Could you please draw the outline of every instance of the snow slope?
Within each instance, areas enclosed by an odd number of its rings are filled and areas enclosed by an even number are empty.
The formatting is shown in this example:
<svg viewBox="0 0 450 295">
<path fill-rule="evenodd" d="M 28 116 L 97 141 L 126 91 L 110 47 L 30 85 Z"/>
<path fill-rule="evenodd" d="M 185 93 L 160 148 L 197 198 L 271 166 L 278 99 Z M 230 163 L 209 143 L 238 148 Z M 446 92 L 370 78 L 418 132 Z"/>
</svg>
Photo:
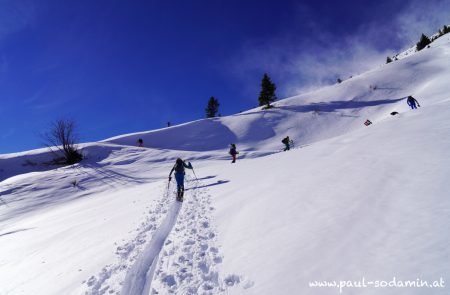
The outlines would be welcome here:
<svg viewBox="0 0 450 295">
<path fill-rule="evenodd" d="M 444 73 L 448 72 L 448 47 L 449 37 L 445 35 L 431 44 L 431 48 L 427 48 L 409 58 L 404 58 L 338 84 L 280 101 L 274 104 L 277 108 L 261 112 L 259 108 L 223 118 L 206 119 L 158 130 L 119 136 L 105 140 L 108 142 L 126 145 L 136 145 L 137 138 L 142 138 L 147 147 L 190 151 L 221 150 L 226 149 L 230 142 L 238 142 L 241 150 L 250 151 L 270 151 L 279 150 L 280 137 L 288 133 L 299 145 L 307 144 L 328 138 L 361 128 L 361 119 L 379 120 L 388 117 L 392 110 L 402 112 L 408 109 L 404 99 L 411 94 L 420 101 L 425 98 L 428 104 L 439 102 L 444 94 L 441 89 L 446 89 L 448 81 Z M 433 93 L 435 88 L 439 93 Z"/>
<path fill-rule="evenodd" d="M 158 130 L 119 136 L 100 142 L 80 145 L 87 160 L 73 166 L 57 168 L 43 164 L 52 156 L 43 149 L 0 156 L 0 294 L 340 294 L 337 287 L 321 288 L 308 286 L 313 281 L 402 280 L 450 280 L 450 240 L 445 231 L 450 223 L 449 177 L 450 173 L 450 39 L 444 35 L 422 51 L 335 85 L 276 102 L 274 109 L 263 111 L 255 109 L 228 117 L 201 120 Z M 196 176 L 188 170 L 185 197 L 183 204 L 174 201 L 175 185 L 167 182 L 167 174 L 178 156 L 193 162 Z M 448 294 L 448 288 L 343 288 L 344 294 Z M 230 165 L 226 146 L 231 142 L 236 143 L 240 153 L 237 164 Z M 281 153 L 281 140 L 286 134 L 295 140 L 295 149 Z M 418 99 L 422 108 L 409 111 L 404 98 L 411 94 Z M 146 148 L 134 147 L 137 138 L 143 138 Z M 374 124 L 367 127 L 361 124 L 369 118 Z M 397 116 L 390 116 L 391 111 L 400 112 Z"/>
</svg>

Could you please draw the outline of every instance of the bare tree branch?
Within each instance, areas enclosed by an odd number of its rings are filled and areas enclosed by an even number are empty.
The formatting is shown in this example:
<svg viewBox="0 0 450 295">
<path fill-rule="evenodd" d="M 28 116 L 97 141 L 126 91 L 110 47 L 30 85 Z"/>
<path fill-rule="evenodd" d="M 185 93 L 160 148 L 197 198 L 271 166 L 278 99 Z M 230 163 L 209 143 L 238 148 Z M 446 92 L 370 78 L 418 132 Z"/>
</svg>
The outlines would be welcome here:
<svg viewBox="0 0 450 295">
<path fill-rule="evenodd" d="M 54 154 L 58 154 L 57 151 L 59 151 L 62 155 L 66 164 L 73 164 L 82 161 L 82 156 L 79 152 L 76 143 L 78 139 L 75 134 L 75 125 L 74 121 L 66 119 L 59 119 L 51 124 L 51 128 L 49 132 L 44 134 L 43 138 L 47 145 Z"/>
</svg>

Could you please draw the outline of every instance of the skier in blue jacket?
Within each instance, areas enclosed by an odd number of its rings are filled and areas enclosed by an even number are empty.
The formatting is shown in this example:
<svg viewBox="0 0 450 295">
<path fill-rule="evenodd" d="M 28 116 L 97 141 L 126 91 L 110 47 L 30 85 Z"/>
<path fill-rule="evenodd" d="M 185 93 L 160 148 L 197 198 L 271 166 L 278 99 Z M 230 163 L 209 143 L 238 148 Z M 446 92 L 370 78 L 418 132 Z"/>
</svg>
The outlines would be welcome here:
<svg viewBox="0 0 450 295">
<path fill-rule="evenodd" d="M 420 105 L 418 101 L 413 97 L 412 96 L 408 96 L 407 100 L 407 104 L 412 108 L 410 109 L 417 109 L 416 104 L 417 102 L 417 106 L 421 107 L 420 106 Z"/>
<path fill-rule="evenodd" d="M 175 171 L 175 177 L 177 184 L 177 198 L 178 202 L 183 200 L 184 190 L 184 184 L 185 168 L 189 169 L 193 169 L 192 165 L 189 161 L 187 165 L 181 158 L 178 158 L 175 164 L 171 170 L 169 176 L 169 180 L 170 182 L 172 178 L 171 176 L 174 171 Z"/>
</svg>

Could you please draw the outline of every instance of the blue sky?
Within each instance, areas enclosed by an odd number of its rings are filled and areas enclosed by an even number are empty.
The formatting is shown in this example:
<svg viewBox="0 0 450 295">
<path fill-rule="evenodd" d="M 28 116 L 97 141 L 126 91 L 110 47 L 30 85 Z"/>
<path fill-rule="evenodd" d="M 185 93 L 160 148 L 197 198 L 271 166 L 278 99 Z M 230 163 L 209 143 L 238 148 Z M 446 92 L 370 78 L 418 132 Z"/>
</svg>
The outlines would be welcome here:
<svg viewBox="0 0 450 295">
<path fill-rule="evenodd" d="M 450 21 L 450 0 L 418 1 L 385 0 L 371 1 L 229 1 L 126 1 L 112 0 L 50 1 L 0 0 L 0 154 L 42 147 L 41 134 L 46 132 L 51 122 L 61 117 L 76 120 L 81 141 L 94 141 L 121 134 L 164 127 L 167 121 L 176 124 L 204 117 L 204 109 L 210 96 L 219 98 L 221 115 L 228 115 L 256 106 L 261 77 L 265 71 L 277 85 L 278 98 L 283 98 L 334 82 L 337 78 L 357 74 L 385 62 L 386 56 L 394 54 L 416 43 L 421 33 L 431 34 Z"/>
</svg>

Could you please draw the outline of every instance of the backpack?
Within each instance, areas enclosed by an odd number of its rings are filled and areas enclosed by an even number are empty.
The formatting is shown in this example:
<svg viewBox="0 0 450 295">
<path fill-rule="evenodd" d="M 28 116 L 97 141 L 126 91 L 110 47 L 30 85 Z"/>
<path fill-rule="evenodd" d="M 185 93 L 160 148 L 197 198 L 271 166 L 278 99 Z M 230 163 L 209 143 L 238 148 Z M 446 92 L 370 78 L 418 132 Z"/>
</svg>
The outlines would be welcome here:
<svg viewBox="0 0 450 295">
<path fill-rule="evenodd" d="M 286 138 L 288 137 L 284 138 L 281 142 L 284 144 L 288 144 L 289 142 L 288 138 Z"/>
<path fill-rule="evenodd" d="M 185 170 L 183 162 L 181 159 L 177 159 L 176 163 L 174 167 L 175 172 L 178 173 L 184 173 Z"/>
<path fill-rule="evenodd" d="M 230 155 L 237 154 L 238 152 L 237 153 L 235 144 L 231 144 L 231 146 L 229 152 Z"/>
</svg>

